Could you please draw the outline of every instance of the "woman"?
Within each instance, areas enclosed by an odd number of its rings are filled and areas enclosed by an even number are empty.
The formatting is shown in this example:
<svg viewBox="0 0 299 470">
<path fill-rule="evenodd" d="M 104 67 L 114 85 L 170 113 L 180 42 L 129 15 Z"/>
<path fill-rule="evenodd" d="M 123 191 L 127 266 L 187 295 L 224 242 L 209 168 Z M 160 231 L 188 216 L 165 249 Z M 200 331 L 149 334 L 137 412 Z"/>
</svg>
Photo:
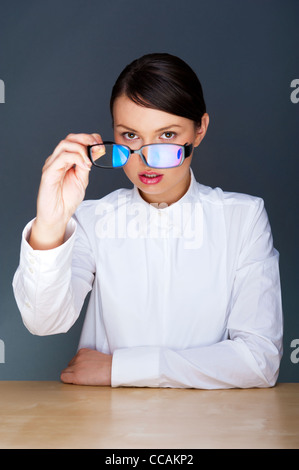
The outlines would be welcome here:
<svg viewBox="0 0 299 470">
<path fill-rule="evenodd" d="M 16 299 L 25 324 L 33 334 L 48 335 L 67 331 L 77 319 L 87 293 L 91 294 L 77 354 L 61 374 L 62 382 L 94 385 L 209 388 L 266 387 L 276 384 L 282 350 L 282 315 L 278 261 L 280 255 L 273 247 L 270 225 L 261 198 L 209 188 L 197 182 L 190 167 L 195 147 L 199 146 L 207 131 L 209 120 L 199 80 L 190 67 L 180 59 L 168 54 L 148 54 L 128 65 L 119 77 L 112 91 L 111 102 L 115 145 L 104 142 L 99 134 L 69 134 L 56 148 L 44 165 L 38 198 L 36 219 L 27 225 L 23 234 L 20 264 L 13 281 Z M 97 201 L 83 201 L 90 169 L 95 166 L 122 166 L 134 189 L 120 189 Z M 100 179 L 106 170 L 98 170 Z"/>
</svg>

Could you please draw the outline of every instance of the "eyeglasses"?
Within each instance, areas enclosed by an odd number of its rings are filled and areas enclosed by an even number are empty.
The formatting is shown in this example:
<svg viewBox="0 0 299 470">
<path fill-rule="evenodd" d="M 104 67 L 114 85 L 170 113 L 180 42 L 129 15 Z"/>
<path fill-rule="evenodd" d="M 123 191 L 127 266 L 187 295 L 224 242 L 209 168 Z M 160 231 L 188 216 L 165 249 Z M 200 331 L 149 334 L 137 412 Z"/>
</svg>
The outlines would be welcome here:
<svg viewBox="0 0 299 470">
<path fill-rule="evenodd" d="M 158 168 L 162 169 L 171 168 L 179 166 L 183 163 L 184 159 L 190 156 L 192 152 L 193 146 L 192 144 L 179 145 L 170 143 L 156 144 L 151 144 L 143 146 L 138 150 L 132 150 L 127 146 L 106 141 L 101 144 L 92 145 L 87 147 L 89 157 L 93 165 L 100 168 L 119 168 L 125 166 L 131 155 L 135 153 L 139 155 L 144 163 L 151 168 Z"/>
</svg>

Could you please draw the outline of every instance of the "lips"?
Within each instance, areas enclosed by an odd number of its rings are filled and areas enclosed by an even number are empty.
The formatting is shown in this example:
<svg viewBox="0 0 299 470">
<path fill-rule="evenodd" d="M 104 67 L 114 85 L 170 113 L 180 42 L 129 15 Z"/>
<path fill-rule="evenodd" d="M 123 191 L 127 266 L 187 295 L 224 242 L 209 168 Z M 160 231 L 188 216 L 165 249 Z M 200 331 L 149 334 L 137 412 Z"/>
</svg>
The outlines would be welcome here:
<svg viewBox="0 0 299 470">
<path fill-rule="evenodd" d="M 145 184 L 155 184 L 159 183 L 162 179 L 163 178 L 163 174 L 161 174 L 151 171 L 146 171 L 148 172 L 140 173 L 138 175 L 141 182 Z"/>
</svg>

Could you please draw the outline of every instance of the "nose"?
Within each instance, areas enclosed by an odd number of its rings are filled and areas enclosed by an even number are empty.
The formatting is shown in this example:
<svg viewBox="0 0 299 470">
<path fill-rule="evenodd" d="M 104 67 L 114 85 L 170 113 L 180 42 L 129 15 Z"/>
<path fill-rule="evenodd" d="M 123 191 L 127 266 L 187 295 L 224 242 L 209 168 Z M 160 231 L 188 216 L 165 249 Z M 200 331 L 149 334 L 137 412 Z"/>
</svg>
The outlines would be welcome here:
<svg viewBox="0 0 299 470">
<path fill-rule="evenodd" d="M 130 158 L 138 158 L 138 155 L 141 161 L 139 161 L 142 166 L 140 169 L 140 172 L 147 172 L 152 170 L 152 168 L 148 165 L 146 160 L 143 154 L 142 153 L 142 148 L 138 150 L 131 150 L 131 153 Z"/>
<path fill-rule="evenodd" d="M 135 159 L 138 155 L 139 157 L 144 164 L 145 160 L 145 159 L 142 153 L 142 148 L 138 149 L 140 150 L 132 150 L 131 148 L 131 158 L 135 156 Z"/>
</svg>

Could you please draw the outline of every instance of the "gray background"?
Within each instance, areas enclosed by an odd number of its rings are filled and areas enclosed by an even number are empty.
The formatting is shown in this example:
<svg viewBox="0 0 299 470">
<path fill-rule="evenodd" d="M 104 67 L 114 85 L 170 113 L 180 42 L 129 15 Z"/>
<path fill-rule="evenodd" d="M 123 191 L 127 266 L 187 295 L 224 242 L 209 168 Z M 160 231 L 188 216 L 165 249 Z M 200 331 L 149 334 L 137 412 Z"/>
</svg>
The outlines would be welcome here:
<svg viewBox="0 0 299 470">
<path fill-rule="evenodd" d="M 25 224 L 35 216 L 35 206 L 42 165 L 59 141 L 70 132 L 99 132 L 107 140 L 112 138 L 109 98 L 113 83 L 125 65 L 141 55 L 151 52 L 167 52 L 180 56 L 192 66 L 201 80 L 211 121 L 207 136 L 197 151 L 192 165 L 197 181 L 210 186 L 263 197 L 271 223 L 275 246 L 280 253 L 280 265 L 285 323 L 284 352 L 279 381 L 299 382 L 299 364 L 291 361 L 291 341 L 299 336 L 298 305 L 298 143 L 299 105 L 291 102 L 291 81 L 299 77 L 298 31 L 299 1 L 235 0 L 100 0 L 0 1 L 0 77 L 5 83 L 5 104 L 0 104 L 1 220 L 1 273 L 0 338 L 5 344 L 5 363 L 0 364 L 0 380 L 57 380 L 60 372 L 75 353 L 85 312 L 67 334 L 44 337 L 34 337 L 24 327 L 14 299 L 11 284 L 19 259 L 20 235 Z M 109 173 L 92 171 L 86 198 L 98 198 L 119 187 L 132 187 L 120 169 Z"/>
</svg>

